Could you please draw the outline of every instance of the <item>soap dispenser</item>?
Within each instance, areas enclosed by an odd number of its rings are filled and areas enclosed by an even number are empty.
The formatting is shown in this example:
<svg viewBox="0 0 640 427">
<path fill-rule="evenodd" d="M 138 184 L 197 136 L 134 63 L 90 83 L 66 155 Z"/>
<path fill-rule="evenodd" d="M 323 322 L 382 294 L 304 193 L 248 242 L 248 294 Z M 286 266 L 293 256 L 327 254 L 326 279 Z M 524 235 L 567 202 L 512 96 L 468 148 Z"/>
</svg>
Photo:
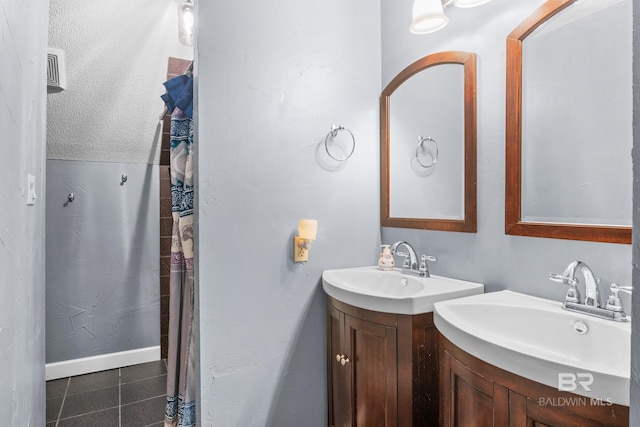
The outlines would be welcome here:
<svg viewBox="0 0 640 427">
<path fill-rule="evenodd" d="M 378 261 L 378 269 L 385 271 L 392 271 L 394 267 L 395 263 L 394 259 L 392 255 L 390 245 L 381 245 L 381 252 L 380 257 Z"/>
</svg>

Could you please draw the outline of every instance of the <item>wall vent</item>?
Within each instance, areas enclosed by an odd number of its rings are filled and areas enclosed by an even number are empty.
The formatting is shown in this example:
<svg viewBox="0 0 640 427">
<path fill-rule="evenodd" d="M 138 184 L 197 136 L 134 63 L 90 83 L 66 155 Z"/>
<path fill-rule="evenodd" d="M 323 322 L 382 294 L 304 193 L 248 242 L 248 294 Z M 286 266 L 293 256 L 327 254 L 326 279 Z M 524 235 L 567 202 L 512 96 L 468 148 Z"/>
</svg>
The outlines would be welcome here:
<svg viewBox="0 0 640 427">
<path fill-rule="evenodd" d="M 66 87 L 65 62 L 64 51 L 59 49 L 52 48 L 48 48 L 47 71 L 47 87 L 56 90 L 64 90 Z"/>
</svg>

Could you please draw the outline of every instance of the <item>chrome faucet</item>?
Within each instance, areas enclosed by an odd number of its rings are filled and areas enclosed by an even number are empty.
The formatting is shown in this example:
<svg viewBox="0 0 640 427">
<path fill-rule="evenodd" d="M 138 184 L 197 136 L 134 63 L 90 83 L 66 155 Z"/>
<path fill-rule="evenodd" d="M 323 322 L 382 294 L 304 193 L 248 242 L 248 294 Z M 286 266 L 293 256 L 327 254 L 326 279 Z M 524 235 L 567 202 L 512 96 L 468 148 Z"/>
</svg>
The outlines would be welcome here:
<svg viewBox="0 0 640 427">
<path fill-rule="evenodd" d="M 391 246 L 391 251 L 393 255 L 398 255 L 404 257 L 403 267 L 401 272 L 404 274 L 409 274 L 421 277 L 430 277 L 427 261 L 437 261 L 437 257 L 433 256 L 422 255 L 420 259 L 420 263 L 418 266 L 418 258 L 415 250 L 412 245 L 405 241 L 398 241 Z M 398 251 L 399 246 L 403 246 L 406 248 L 407 252 Z"/>
<path fill-rule="evenodd" d="M 585 282 L 585 298 L 583 302 L 585 305 L 593 307 L 601 307 L 598 286 L 600 279 L 596 278 L 593 272 L 586 263 L 579 261 L 574 261 L 568 265 L 561 276 L 552 274 L 550 275 L 550 279 L 552 280 L 561 282 L 570 286 L 566 300 L 569 301 L 579 303 L 580 295 L 576 287 L 579 282 L 575 276 L 577 267 L 579 268 L 583 275 Z"/>
<path fill-rule="evenodd" d="M 568 285 L 569 289 L 566 294 L 563 304 L 564 309 L 583 313 L 598 317 L 619 321 L 629 321 L 622 308 L 618 294 L 619 291 L 631 292 L 631 288 L 618 286 L 617 284 L 612 284 L 610 288 L 611 293 L 608 299 L 606 307 L 601 306 L 599 291 L 598 286 L 601 280 L 595 277 L 593 272 L 586 263 L 579 261 L 574 261 L 567 266 L 562 275 L 554 274 L 549 275 L 550 280 L 562 283 Z M 577 287 L 579 280 L 575 277 L 577 268 L 581 270 L 585 283 L 585 297 L 582 302 L 580 293 Z"/>
</svg>

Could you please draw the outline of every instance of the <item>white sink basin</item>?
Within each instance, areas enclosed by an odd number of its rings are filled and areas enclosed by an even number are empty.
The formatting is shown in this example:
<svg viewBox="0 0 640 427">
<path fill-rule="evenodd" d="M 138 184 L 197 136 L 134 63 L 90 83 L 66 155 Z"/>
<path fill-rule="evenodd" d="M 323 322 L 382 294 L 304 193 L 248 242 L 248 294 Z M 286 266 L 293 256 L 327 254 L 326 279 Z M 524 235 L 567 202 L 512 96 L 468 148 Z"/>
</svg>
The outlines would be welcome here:
<svg viewBox="0 0 640 427">
<path fill-rule="evenodd" d="M 386 271 L 378 270 L 376 266 L 355 268 L 337 269 L 324 271 L 322 276 L 323 288 L 328 295 L 348 304 L 362 308 L 376 311 L 400 314 L 416 314 L 432 312 L 434 303 L 439 301 L 482 293 L 485 288 L 482 284 L 436 276 L 424 278 L 401 274 L 400 270 Z"/>
<path fill-rule="evenodd" d="M 630 351 L 630 324 L 601 319 L 563 310 L 558 302 L 509 291 L 499 291 L 435 304 L 434 319 L 437 328 L 445 337 L 468 353 L 486 362 L 518 375 L 555 388 L 559 388 L 559 374 L 576 374 L 576 379 L 589 382 L 592 374 L 593 380 L 588 391 L 576 382 L 563 383 L 564 390 L 578 386 L 571 392 L 590 398 L 599 398 L 623 405 L 629 405 Z"/>
</svg>

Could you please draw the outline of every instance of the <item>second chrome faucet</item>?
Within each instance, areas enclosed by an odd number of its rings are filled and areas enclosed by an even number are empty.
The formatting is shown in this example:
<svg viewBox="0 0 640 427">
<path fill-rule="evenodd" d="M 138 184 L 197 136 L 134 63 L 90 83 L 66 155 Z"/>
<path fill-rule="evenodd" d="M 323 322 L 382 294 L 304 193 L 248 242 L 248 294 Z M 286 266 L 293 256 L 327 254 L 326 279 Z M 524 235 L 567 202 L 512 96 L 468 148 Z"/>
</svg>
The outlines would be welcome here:
<svg viewBox="0 0 640 427">
<path fill-rule="evenodd" d="M 418 265 L 418 257 L 416 252 L 412 245 L 405 241 L 398 241 L 391 246 L 391 251 L 393 255 L 403 256 L 404 259 L 401 273 L 424 277 L 430 277 L 430 275 L 427 261 L 438 261 L 435 256 L 422 255 L 420 258 L 420 262 Z M 407 252 L 402 252 L 397 249 L 403 245 Z"/>
<path fill-rule="evenodd" d="M 632 288 L 620 286 L 614 283 L 610 287 L 611 292 L 607 300 L 606 306 L 602 307 L 598 288 L 600 281 L 594 274 L 587 264 L 581 261 L 574 261 L 567 266 L 562 275 L 554 274 L 549 275 L 550 280 L 556 281 L 569 286 L 563 304 L 563 308 L 569 310 L 583 313 L 598 317 L 624 322 L 628 321 L 628 317 L 623 310 L 618 293 L 621 291 L 631 293 Z M 585 282 L 585 298 L 581 302 L 581 296 L 577 286 L 579 281 L 576 277 L 576 272 L 577 268 L 581 271 Z"/>
</svg>

